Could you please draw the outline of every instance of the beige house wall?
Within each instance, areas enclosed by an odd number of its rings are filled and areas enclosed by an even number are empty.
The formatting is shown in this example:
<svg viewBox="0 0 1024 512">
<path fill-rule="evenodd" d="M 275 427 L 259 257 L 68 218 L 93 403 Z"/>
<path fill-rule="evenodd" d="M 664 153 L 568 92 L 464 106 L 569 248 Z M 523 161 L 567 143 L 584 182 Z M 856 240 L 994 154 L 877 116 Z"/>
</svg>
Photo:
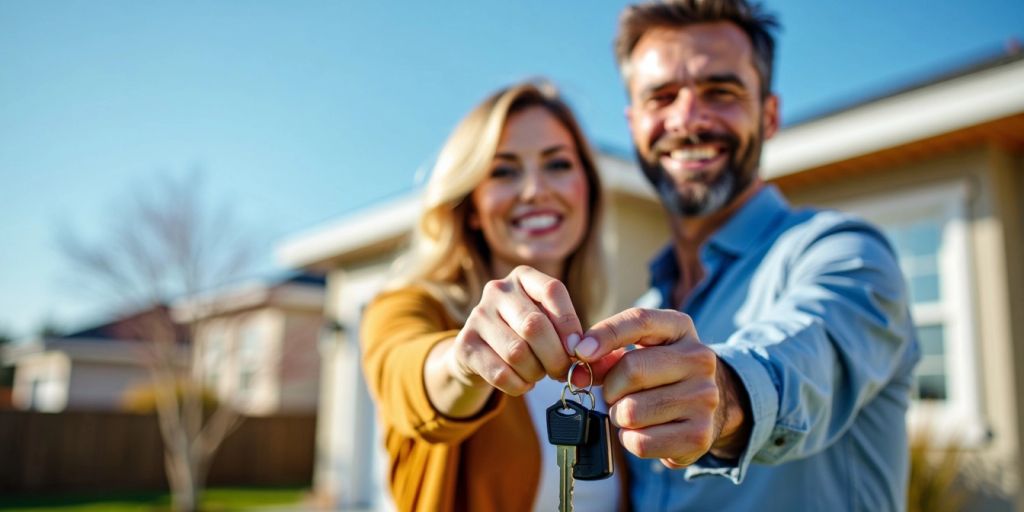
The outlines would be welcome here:
<svg viewBox="0 0 1024 512">
<path fill-rule="evenodd" d="M 631 306 L 648 288 L 648 265 L 657 252 L 671 239 L 664 211 L 660 204 L 648 198 L 640 198 L 627 194 L 620 194 L 613 197 L 608 208 L 606 227 L 603 233 L 609 268 L 609 289 L 614 300 L 609 305 L 613 311 L 621 311 Z"/>
<path fill-rule="evenodd" d="M 319 338 L 323 321 L 321 312 L 292 311 L 286 310 L 283 314 L 284 325 L 283 330 L 283 345 L 277 372 L 280 402 L 279 410 L 283 412 L 298 411 L 311 411 L 316 409 L 318 400 L 320 361 L 318 350 Z"/>
<path fill-rule="evenodd" d="M 204 377 L 220 399 L 232 402 L 247 414 L 262 415 L 286 412 L 316 410 L 319 385 L 319 357 L 317 345 L 322 316 L 320 312 L 284 309 L 277 307 L 261 307 L 206 320 L 195 344 L 199 361 L 205 371 L 214 373 Z M 245 361 L 243 342 L 246 336 L 253 336 L 255 341 L 252 360 Z M 253 372 L 248 389 L 242 389 L 241 376 L 244 369 Z M 206 357 L 210 350 L 216 351 Z M 215 342 L 219 347 L 210 347 Z"/>
</svg>

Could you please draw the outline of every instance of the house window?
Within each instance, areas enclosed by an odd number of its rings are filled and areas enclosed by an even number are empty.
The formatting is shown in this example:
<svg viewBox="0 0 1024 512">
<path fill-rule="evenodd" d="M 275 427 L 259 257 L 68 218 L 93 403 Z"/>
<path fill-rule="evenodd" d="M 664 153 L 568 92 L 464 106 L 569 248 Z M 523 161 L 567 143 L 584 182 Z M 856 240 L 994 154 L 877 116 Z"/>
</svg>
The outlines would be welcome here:
<svg viewBox="0 0 1024 512">
<path fill-rule="evenodd" d="M 262 341 L 261 331 L 257 322 L 249 321 L 242 330 L 239 351 L 239 391 L 244 395 L 251 393 L 255 389 L 257 374 L 261 360 Z"/>
<path fill-rule="evenodd" d="M 922 357 L 915 371 L 913 398 L 909 419 L 912 428 L 929 426 L 940 436 L 954 436 L 968 444 L 981 442 L 987 429 L 982 414 L 977 365 L 977 344 L 975 339 L 973 290 L 966 214 L 967 186 L 959 183 L 918 188 L 911 191 L 872 197 L 868 200 L 834 206 L 862 216 L 880 227 L 895 247 L 908 287 L 913 315 Z"/>
<path fill-rule="evenodd" d="M 915 373 L 915 384 L 914 397 L 920 400 L 934 400 L 943 401 L 948 399 L 948 377 L 946 341 L 946 322 L 939 264 L 943 238 L 944 218 L 935 211 L 920 211 L 911 213 L 903 218 L 881 219 L 880 226 L 894 245 L 908 286 L 922 357 Z"/>
</svg>

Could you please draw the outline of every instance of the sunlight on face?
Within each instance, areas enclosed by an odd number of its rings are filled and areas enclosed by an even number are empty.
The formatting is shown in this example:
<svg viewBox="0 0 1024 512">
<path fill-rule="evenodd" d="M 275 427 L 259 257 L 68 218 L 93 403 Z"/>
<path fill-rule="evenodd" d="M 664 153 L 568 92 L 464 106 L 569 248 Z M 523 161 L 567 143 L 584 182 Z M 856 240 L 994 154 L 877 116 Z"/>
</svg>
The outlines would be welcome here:
<svg viewBox="0 0 1024 512">
<path fill-rule="evenodd" d="M 535 106 L 516 113 L 508 119 L 491 166 L 490 175 L 474 189 L 471 198 L 473 209 L 470 219 L 471 228 L 481 230 L 492 254 L 492 274 L 502 277 L 517 265 L 529 265 L 555 277 L 562 277 L 566 259 L 582 243 L 589 221 L 589 184 L 580 160 L 577 147 L 569 130 L 544 107 Z"/>
</svg>

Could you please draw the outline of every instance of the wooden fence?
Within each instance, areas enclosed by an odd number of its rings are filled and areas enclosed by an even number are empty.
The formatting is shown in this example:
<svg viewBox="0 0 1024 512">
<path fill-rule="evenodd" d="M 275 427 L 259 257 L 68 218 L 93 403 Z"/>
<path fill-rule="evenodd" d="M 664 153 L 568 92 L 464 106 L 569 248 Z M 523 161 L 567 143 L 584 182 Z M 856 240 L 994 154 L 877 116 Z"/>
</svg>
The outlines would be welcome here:
<svg viewBox="0 0 1024 512">
<path fill-rule="evenodd" d="M 114 412 L 67 412 L 55 414 L 6 410 L 0 410 L 0 493 L 104 492 L 166 489 L 163 448 L 155 416 Z M 212 464 L 208 486 L 278 486 L 311 485 L 315 451 L 315 415 L 247 418 L 237 430 L 223 443 Z"/>
</svg>

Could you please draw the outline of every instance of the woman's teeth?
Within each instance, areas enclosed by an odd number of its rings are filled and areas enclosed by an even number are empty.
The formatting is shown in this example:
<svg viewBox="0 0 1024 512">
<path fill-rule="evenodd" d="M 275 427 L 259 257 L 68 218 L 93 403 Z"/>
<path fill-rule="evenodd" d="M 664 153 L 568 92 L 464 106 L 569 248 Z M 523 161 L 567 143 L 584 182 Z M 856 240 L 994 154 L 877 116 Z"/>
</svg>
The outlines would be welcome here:
<svg viewBox="0 0 1024 512">
<path fill-rule="evenodd" d="M 519 228 L 529 230 L 538 230 L 551 228 L 557 224 L 558 218 L 556 215 L 548 214 L 542 215 L 533 215 L 519 219 L 516 224 Z"/>
</svg>

